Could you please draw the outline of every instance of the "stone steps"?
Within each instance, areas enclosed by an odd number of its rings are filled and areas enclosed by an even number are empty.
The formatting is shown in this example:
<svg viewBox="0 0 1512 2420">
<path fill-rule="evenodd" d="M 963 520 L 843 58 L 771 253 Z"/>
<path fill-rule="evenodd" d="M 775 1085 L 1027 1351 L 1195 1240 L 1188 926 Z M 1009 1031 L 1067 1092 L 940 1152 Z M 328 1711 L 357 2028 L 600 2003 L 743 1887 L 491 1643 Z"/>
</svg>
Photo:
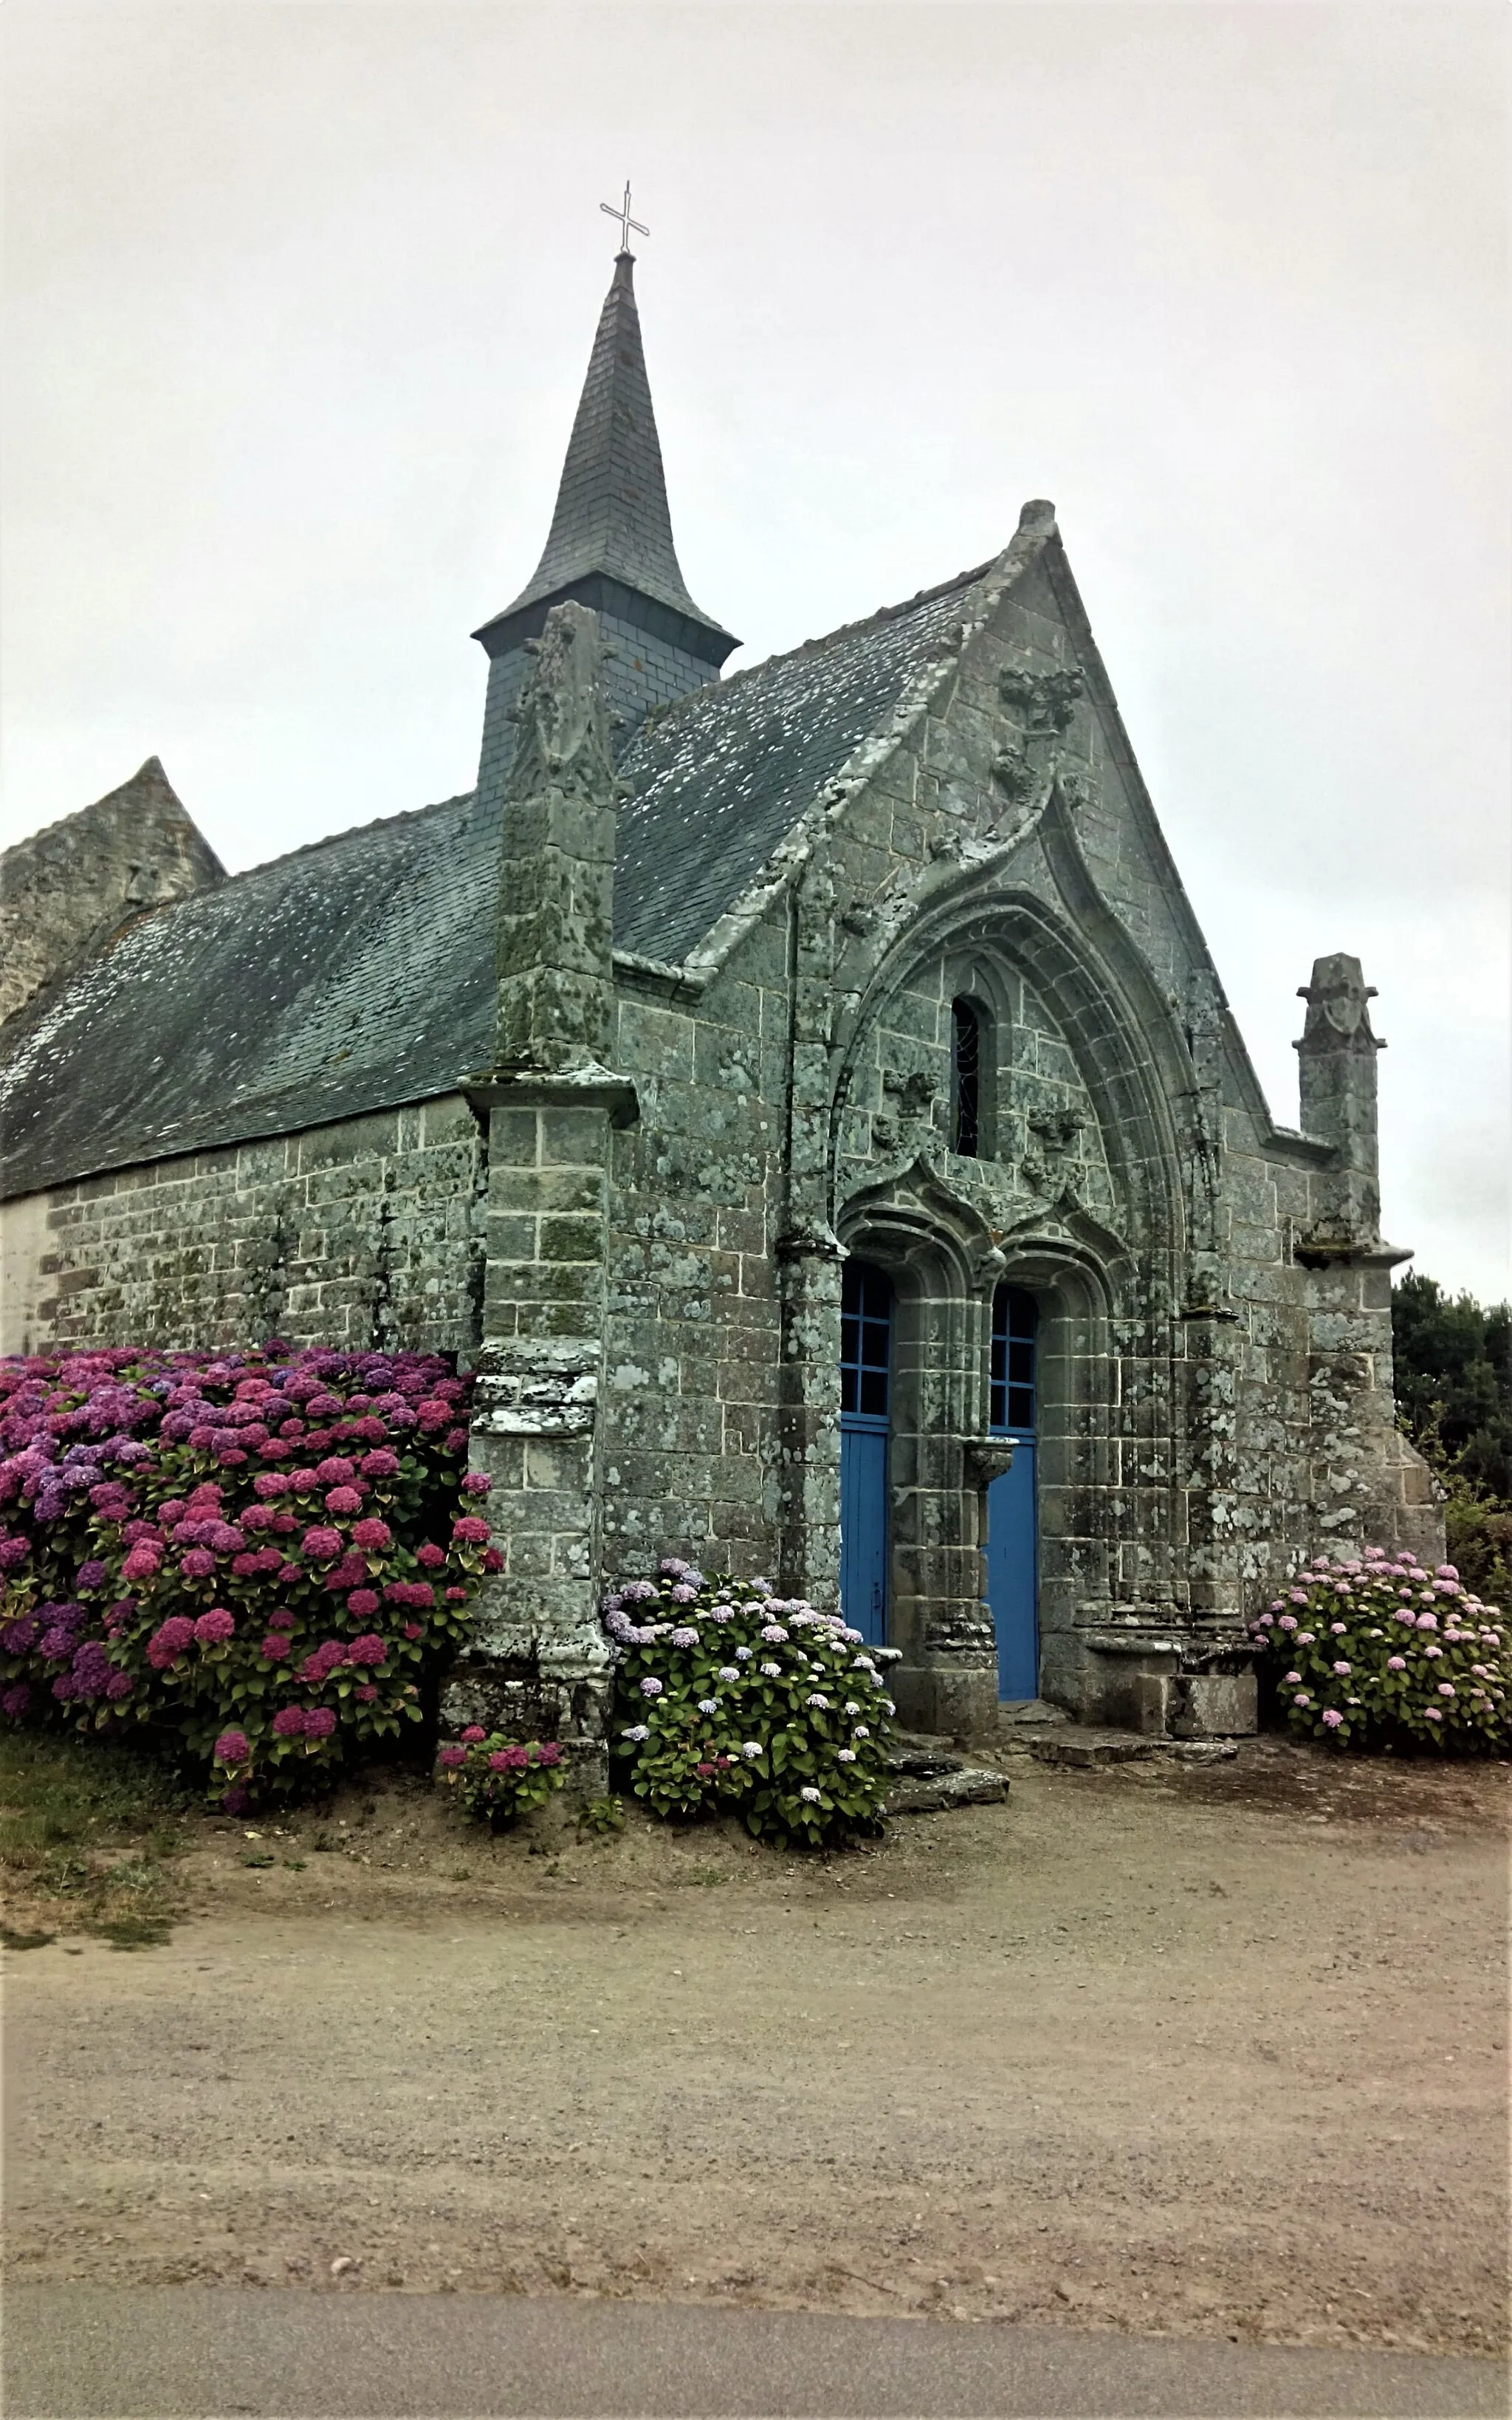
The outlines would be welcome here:
<svg viewBox="0 0 1512 2420">
<path fill-rule="evenodd" d="M 965 1805 L 1000 1804 L 1008 1795 L 1009 1782 L 1002 1774 L 966 1763 L 946 1741 L 917 1734 L 897 1733 L 887 1761 L 897 1778 L 886 1803 L 888 1815 L 933 1812 Z"/>
<path fill-rule="evenodd" d="M 988 1752 L 997 1759 L 1026 1757 L 1061 1769 L 1103 1772 L 1134 1761 L 1206 1764 L 1232 1760 L 1238 1752 L 1234 1740 L 1185 1740 L 1076 1724 L 1060 1710 L 1034 1703 L 1004 1711 L 999 1738 Z M 895 1780 L 887 1802 L 887 1814 L 938 1812 L 951 1807 L 1002 1803 L 1011 1789 L 1008 1776 L 989 1766 L 971 1763 L 945 1738 L 899 1732 L 887 1760 Z"/>
<path fill-rule="evenodd" d="M 1005 1733 L 998 1743 L 997 1753 L 1006 1756 L 1030 1756 L 1041 1762 L 1069 1769 L 1107 1770 L 1127 1762 L 1148 1760 L 1196 1764 L 1216 1763 L 1233 1759 L 1238 1752 L 1234 1740 L 1183 1740 L 1076 1724 L 1049 1725 L 1023 1724 Z"/>
</svg>

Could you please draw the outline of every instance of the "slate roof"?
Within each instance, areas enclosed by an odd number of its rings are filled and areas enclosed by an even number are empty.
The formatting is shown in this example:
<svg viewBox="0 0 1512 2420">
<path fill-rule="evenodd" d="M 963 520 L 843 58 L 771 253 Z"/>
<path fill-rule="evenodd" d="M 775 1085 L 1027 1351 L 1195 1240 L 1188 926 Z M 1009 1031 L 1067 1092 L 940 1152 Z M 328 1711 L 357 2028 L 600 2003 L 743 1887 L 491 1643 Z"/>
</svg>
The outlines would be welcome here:
<svg viewBox="0 0 1512 2420">
<path fill-rule="evenodd" d="M 522 593 L 495 619 L 501 622 L 594 574 L 606 574 L 694 621 L 733 644 L 733 639 L 695 604 L 686 587 L 674 549 L 661 457 L 633 287 L 633 256 L 625 252 L 616 256 L 613 278 L 603 306 L 567 452 L 549 535 L 537 569 Z"/>
<path fill-rule="evenodd" d="M 341 833 L 146 917 L 84 969 L 22 1033 L 0 1077 L 7 1197 L 123 1166 L 280 1133 L 445 1093 L 490 1063 L 500 810 L 469 796 Z M 867 738 L 885 731 L 909 683 L 949 645 L 974 574 L 692 694 L 642 727 L 619 768 L 630 790 L 619 808 L 615 945 L 679 962 L 739 897 L 821 789 Z"/>
<path fill-rule="evenodd" d="M 6 1197 L 116 1167 L 270 1135 L 446 1092 L 490 1058 L 494 1003 L 493 944 L 499 836 L 480 830 L 470 797 L 354 830 L 279 860 L 144 920 L 78 975 L 24 1034 L 0 1075 Z"/>
<path fill-rule="evenodd" d="M 961 621 L 965 592 L 981 574 L 980 567 L 917 598 L 691 693 L 640 726 L 619 768 L 631 791 L 619 811 L 614 924 L 617 946 L 679 964 L 751 881 L 816 795 L 865 739 L 884 729 L 914 676 L 941 655 Z"/>
</svg>

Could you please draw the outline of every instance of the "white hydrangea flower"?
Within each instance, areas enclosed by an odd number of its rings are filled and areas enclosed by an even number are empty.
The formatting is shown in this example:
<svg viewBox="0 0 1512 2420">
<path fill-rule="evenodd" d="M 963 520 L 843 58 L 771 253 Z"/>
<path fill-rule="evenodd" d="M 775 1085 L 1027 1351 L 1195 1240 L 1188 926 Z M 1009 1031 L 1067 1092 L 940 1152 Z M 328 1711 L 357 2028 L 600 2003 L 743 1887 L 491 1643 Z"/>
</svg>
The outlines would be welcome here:
<svg viewBox="0 0 1512 2420">
<path fill-rule="evenodd" d="M 846 1715 L 853 1717 L 858 1715 L 861 1711 L 859 1704 L 853 1700 L 846 1700 L 843 1710 Z"/>
<path fill-rule="evenodd" d="M 764 1676 L 774 1678 L 781 1677 L 781 1667 L 776 1662 L 764 1662 L 759 1668 Z"/>
<path fill-rule="evenodd" d="M 707 1699 L 698 1701 L 698 1710 L 707 1715 L 713 1715 L 718 1712 L 718 1700 L 715 1699 Z"/>
<path fill-rule="evenodd" d="M 816 1804 L 820 1801 L 821 1793 L 818 1788 L 811 1786 L 805 1786 L 800 1789 L 799 1795 L 806 1802 Z"/>
</svg>

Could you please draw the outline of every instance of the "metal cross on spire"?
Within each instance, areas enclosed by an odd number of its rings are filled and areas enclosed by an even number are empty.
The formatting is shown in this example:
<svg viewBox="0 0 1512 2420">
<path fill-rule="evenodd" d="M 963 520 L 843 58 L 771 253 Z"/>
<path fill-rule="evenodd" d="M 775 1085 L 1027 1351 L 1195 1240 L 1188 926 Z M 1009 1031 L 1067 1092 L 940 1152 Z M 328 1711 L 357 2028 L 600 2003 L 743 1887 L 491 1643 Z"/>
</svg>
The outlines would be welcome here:
<svg viewBox="0 0 1512 2420">
<path fill-rule="evenodd" d="M 620 251 L 627 254 L 629 249 L 629 233 L 633 230 L 644 237 L 649 237 L 650 229 L 630 216 L 631 186 L 626 180 L 622 205 L 600 204 L 600 210 L 616 218 L 621 224 L 621 237 Z"/>
</svg>

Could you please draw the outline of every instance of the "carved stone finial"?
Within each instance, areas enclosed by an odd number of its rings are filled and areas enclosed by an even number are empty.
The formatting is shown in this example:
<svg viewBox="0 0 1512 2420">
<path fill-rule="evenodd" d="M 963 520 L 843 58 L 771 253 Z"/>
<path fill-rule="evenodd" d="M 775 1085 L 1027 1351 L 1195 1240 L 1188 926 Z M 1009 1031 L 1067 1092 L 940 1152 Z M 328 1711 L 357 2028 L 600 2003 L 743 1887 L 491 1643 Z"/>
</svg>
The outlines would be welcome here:
<svg viewBox="0 0 1512 2420">
<path fill-rule="evenodd" d="M 518 738 L 506 789 L 508 798 L 527 798 L 550 787 L 595 798 L 611 796 L 614 780 L 600 673 L 597 614 L 572 599 L 551 608 L 541 638 L 532 644 L 532 669 L 516 712 Z"/>
<path fill-rule="evenodd" d="M 1371 1031 L 1367 1001 L 1377 996 L 1377 987 L 1365 985 L 1360 960 L 1341 953 L 1315 960 L 1310 984 L 1299 987 L 1298 995 L 1309 1003 L 1303 1038 L 1296 1047 L 1301 1050 L 1312 1047 L 1335 1048 L 1343 1045 L 1365 1051 L 1386 1047 Z"/>
<path fill-rule="evenodd" d="M 1313 1212 L 1304 1230 L 1306 1242 L 1334 1249 L 1369 1244 L 1379 1237 L 1380 1206 L 1377 1138 L 1377 1051 L 1383 1046 L 1371 1031 L 1368 1004 L 1375 988 L 1365 984 L 1359 960 L 1340 953 L 1315 960 L 1311 982 L 1298 990 L 1308 1004 L 1304 1034 L 1298 1042 L 1303 1130 L 1334 1145 L 1336 1167 L 1313 1178 Z"/>
</svg>

